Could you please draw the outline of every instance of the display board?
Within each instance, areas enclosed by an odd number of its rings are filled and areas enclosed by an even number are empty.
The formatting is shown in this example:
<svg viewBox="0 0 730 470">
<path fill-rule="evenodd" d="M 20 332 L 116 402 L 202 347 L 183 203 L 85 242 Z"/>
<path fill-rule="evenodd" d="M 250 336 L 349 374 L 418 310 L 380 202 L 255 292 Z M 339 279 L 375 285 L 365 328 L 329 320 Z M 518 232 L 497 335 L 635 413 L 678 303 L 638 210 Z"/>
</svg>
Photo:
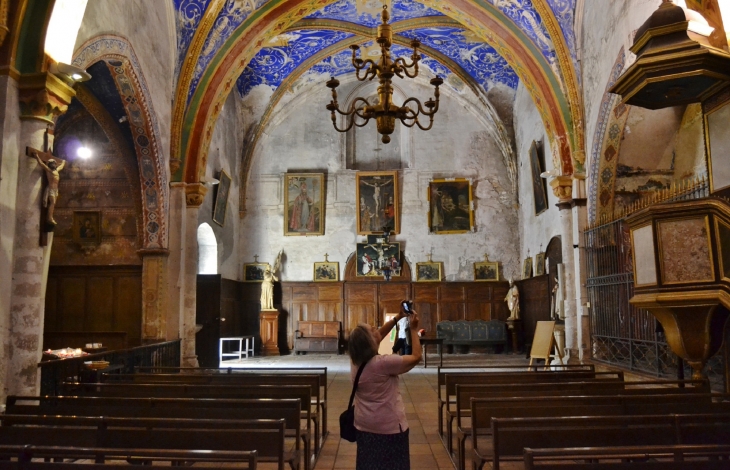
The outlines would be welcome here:
<svg viewBox="0 0 730 470">
<path fill-rule="evenodd" d="M 554 343 L 554 332 L 555 321 L 537 321 L 535 332 L 530 353 L 530 367 L 532 364 L 534 359 L 544 359 L 546 368 L 549 366 L 551 353 Z"/>
</svg>

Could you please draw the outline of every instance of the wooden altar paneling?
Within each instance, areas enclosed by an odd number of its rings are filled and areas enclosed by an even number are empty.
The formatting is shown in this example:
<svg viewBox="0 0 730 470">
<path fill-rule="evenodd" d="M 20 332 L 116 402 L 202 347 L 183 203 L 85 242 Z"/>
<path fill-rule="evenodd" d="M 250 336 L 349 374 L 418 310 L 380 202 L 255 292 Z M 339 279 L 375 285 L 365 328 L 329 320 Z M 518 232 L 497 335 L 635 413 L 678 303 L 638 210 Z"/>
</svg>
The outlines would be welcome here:
<svg viewBox="0 0 730 470">
<path fill-rule="evenodd" d="M 525 340 L 526 345 L 531 345 L 534 334 L 537 321 L 543 321 L 550 320 L 550 295 L 548 279 L 548 275 L 544 275 L 517 281 L 515 281 L 520 294 L 520 317 L 523 321 Z"/>
<path fill-rule="evenodd" d="M 293 348 L 294 333 L 299 321 L 341 321 L 343 309 L 343 283 L 339 282 L 333 283 L 281 282 L 281 301 L 280 306 L 283 314 L 286 314 L 286 342 L 289 349 Z"/>
<path fill-rule="evenodd" d="M 343 321 L 343 329 L 347 338 L 349 336 L 349 332 L 360 323 L 365 323 L 373 325 L 379 324 L 378 299 L 378 284 L 361 282 L 353 283 L 347 282 L 344 287 L 345 297 L 345 307 Z"/>
</svg>

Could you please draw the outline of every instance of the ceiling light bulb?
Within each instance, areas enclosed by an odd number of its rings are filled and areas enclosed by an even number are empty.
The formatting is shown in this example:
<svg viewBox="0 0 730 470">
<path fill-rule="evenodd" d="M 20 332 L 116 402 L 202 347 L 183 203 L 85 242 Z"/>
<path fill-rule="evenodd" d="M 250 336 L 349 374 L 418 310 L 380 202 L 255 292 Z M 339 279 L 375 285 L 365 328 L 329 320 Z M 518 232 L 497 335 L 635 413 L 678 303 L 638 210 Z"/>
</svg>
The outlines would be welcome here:
<svg viewBox="0 0 730 470">
<path fill-rule="evenodd" d="M 83 159 L 87 159 L 91 157 L 91 151 L 89 148 L 81 146 L 77 151 L 77 155 L 78 157 Z"/>
</svg>

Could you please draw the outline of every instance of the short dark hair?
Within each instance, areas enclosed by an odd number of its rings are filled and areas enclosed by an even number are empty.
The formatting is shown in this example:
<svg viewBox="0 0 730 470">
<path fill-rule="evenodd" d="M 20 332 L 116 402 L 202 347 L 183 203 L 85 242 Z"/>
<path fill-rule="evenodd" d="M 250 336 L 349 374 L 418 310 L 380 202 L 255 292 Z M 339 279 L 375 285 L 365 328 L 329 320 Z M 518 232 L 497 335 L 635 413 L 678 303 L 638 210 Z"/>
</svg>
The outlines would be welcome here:
<svg viewBox="0 0 730 470">
<path fill-rule="evenodd" d="M 348 343 L 348 353 L 353 363 L 357 366 L 359 366 L 373 357 L 378 354 L 374 344 L 371 334 L 366 325 L 360 325 L 351 331 Z"/>
</svg>

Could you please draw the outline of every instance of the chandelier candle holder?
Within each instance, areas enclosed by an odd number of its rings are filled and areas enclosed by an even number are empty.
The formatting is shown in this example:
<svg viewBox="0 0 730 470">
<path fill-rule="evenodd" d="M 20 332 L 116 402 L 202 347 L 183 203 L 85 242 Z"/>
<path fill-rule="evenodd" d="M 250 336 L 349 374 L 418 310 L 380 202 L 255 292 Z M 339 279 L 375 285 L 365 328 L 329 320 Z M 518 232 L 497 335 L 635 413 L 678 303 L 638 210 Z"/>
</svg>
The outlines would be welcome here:
<svg viewBox="0 0 730 470">
<path fill-rule="evenodd" d="M 356 70 L 356 76 L 359 81 L 373 80 L 377 76 L 380 84 L 378 88 L 378 104 L 370 105 L 366 99 L 361 97 L 355 98 L 349 109 L 344 111 L 339 108 L 336 89 L 341 83 L 333 77 L 325 83 L 332 91 L 332 100 L 325 108 L 330 111 L 333 124 L 338 132 L 347 132 L 354 126 L 363 127 L 372 119 L 376 120 L 378 133 L 382 135 L 382 143 L 389 144 L 397 119 L 407 127 L 417 126 L 426 132 L 432 128 L 434 117 L 439 108 L 439 87 L 444 81 L 438 76 L 430 80 L 430 84 L 435 87 L 434 97 L 422 104 L 418 99 L 412 97 L 405 100 L 401 107 L 393 103 L 393 91 L 392 80 L 393 76 L 416 78 L 419 72 L 418 64 L 421 59 L 418 50 L 421 44 L 418 39 L 412 40 L 410 44 L 413 49 L 410 65 L 403 57 L 392 59 L 390 50 L 392 43 L 392 27 L 387 21 L 391 18 L 385 5 L 381 15 L 382 24 L 378 26 L 376 42 L 381 46 L 381 58 L 377 63 L 370 59 L 364 60 L 358 57 L 359 45 L 352 45 L 352 63 Z M 337 128 L 337 113 L 346 117 L 348 122 L 344 129 Z M 429 117 L 429 123 L 425 127 L 419 120 L 419 116 Z"/>
</svg>

